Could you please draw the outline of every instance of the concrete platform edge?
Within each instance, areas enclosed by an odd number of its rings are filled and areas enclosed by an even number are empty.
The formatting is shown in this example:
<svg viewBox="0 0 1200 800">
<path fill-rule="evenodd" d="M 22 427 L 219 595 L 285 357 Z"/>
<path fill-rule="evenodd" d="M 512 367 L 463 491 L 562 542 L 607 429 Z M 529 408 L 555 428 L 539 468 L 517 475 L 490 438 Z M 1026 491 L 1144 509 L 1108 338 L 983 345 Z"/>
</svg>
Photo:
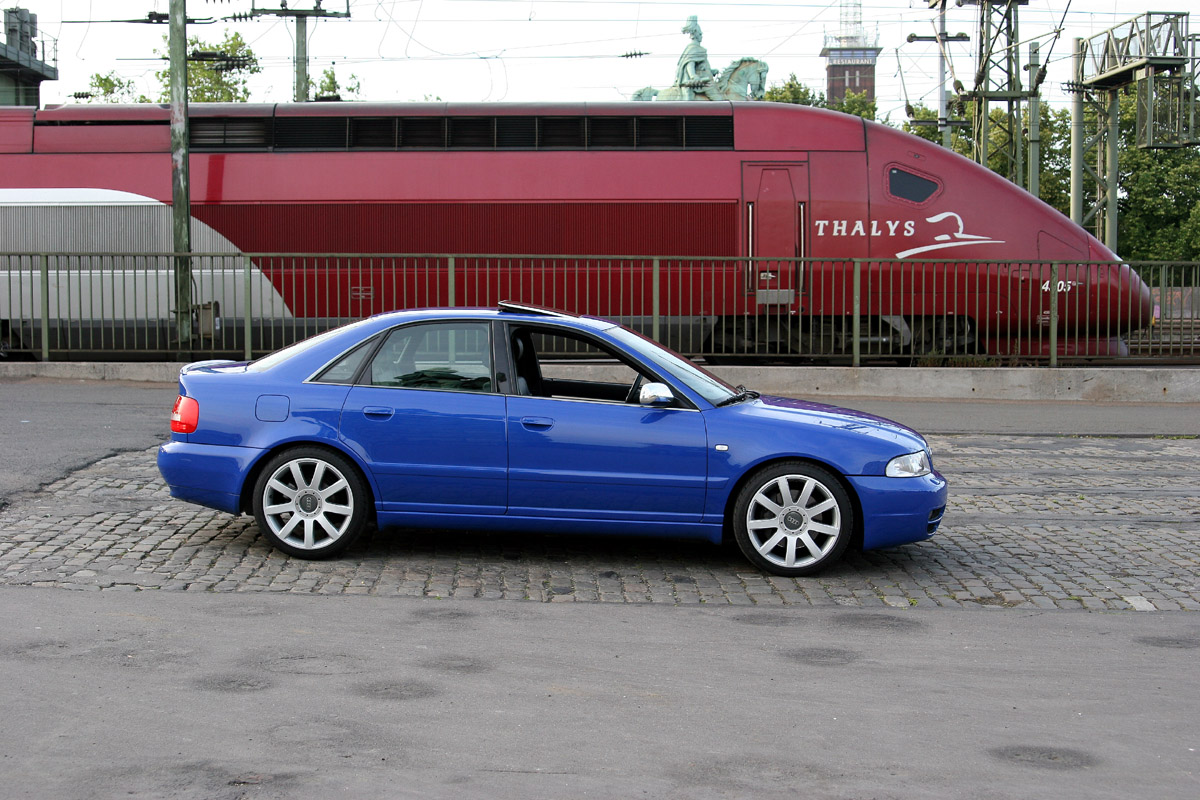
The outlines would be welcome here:
<svg viewBox="0 0 1200 800">
<path fill-rule="evenodd" d="M 734 384 L 741 384 L 767 394 L 813 397 L 894 397 L 907 399 L 1114 402 L 1143 403 L 1200 403 L 1200 368 L 956 368 L 721 366 L 712 371 Z M 164 362 L 142 363 L 102 362 L 0 362 L 0 379 L 25 379 L 36 378 L 175 383 L 181 364 Z M 605 366 L 572 365 L 571 374 L 602 376 Z"/>
</svg>

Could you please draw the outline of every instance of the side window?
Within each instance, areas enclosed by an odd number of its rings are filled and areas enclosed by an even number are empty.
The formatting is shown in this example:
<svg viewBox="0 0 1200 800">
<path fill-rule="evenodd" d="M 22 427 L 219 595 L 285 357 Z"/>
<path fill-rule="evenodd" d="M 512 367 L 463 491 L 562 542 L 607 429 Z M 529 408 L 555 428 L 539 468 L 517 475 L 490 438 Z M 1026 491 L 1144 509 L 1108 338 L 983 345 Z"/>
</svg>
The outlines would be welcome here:
<svg viewBox="0 0 1200 800">
<path fill-rule="evenodd" d="M 939 183 L 929 178 L 919 175 L 896 166 L 890 166 L 888 170 L 888 192 L 894 197 L 914 203 L 923 203 L 934 195 L 941 188 Z"/>
<path fill-rule="evenodd" d="M 354 348 L 323 370 L 313 381 L 318 383 L 347 384 L 352 381 L 365 356 L 369 353 L 378 337 L 372 337 Z"/>
<path fill-rule="evenodd" d="M 617 403 L 635 402 L 637 386 L 651 379 L 620 360 L 615 353 L 586 337 L 535 328 L 517 328 L 512 335 L 512 350 L 516 376 L 515 393 L 542 397 Z M 589 365 L 586 373 L 580 368 L 583 363 Z"/>
<path fill-rule="evenodd" d="M 491 392 L 493 387 L 489 324 L 465 322 L 458 323 L 418 324 L 397 328 L 391 332 L 372 361 L 364 382 L 374 386 L 476 392 Z"/>
</svg>

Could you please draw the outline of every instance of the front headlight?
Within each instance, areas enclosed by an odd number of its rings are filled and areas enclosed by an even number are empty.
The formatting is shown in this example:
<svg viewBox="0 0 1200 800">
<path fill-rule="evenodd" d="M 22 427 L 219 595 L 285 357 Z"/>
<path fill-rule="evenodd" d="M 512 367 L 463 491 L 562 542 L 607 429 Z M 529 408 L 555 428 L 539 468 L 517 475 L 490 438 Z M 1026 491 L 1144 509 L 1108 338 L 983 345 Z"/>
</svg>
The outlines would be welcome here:
<svg viewBox="0 0 1200 800">
<path fill-rule="evenodd" d="M 893 458 L 887 465 L 885 474 L 889 477 L 918 477 L 929 474 L 931 470 L 930 459 L 924 450 L 904 455 Z"/>
</svg>

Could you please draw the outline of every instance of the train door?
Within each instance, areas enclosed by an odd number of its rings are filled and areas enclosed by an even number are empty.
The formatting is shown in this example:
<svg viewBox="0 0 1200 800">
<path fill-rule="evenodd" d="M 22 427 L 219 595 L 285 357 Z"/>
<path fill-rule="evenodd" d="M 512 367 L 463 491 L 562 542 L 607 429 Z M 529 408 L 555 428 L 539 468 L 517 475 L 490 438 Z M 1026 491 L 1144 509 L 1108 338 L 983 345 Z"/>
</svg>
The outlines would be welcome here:
<svg viewBox="0 0 1200 800">
<path fill-rule="evenodd" d="M 752 294 L 761 313 L 768 313 L 781 307 L 796 307 L 797 294 L 803 296 L 805 265 L 790 260 L 806 255 L 806 239 L 808 192 L 808 165 L 804 163 L 775 163 L 765 164 L 743 163 L 743 227 L 746 245 L 746 255 L 751 258 L 747 272 L 747 293 Z"/>
</svg>

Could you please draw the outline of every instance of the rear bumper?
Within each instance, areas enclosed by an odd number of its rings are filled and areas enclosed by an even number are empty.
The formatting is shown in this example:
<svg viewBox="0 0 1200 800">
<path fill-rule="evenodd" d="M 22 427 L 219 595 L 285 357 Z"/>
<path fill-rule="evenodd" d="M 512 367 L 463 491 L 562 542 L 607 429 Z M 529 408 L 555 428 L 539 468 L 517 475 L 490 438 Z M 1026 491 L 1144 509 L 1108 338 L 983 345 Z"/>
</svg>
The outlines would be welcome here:
<svg viewBox="0 0 1200 800">
<path fill-rule="evenodd" d="M 948 498 L 947 484 L 940 474 L 934 472 L 920 478 L 897 478 L 862 476 L 848 478 L 859 498 L 863 509 L 863 549 L 867 550 L 893 546 L 927 539 L 934 535 L 941 521 Z"/>
<path fill-rule="evenodd" d="M 240 513 L 242 489 L 250 469 L 264 451 L 258 449 L 172 441 L 160 445 L 157 460 L 158 468 L 173 497 L 178 499 L 235 514 Z"/>
</svg>

